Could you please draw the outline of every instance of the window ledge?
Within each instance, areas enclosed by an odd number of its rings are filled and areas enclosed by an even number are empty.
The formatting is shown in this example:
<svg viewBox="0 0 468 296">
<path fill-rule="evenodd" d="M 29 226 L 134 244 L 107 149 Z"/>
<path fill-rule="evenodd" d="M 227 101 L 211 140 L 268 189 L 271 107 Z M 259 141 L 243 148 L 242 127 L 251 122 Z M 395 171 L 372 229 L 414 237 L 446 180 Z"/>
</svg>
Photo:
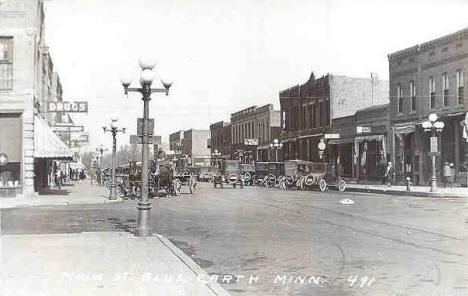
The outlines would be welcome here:
<svg viewBox="0 0 468 296">
<path fill-rule="evenodd" d="M 414 115 L 418 112 L 414 111 L 412 111 L 407 114 L 411 115 Z"/>
</svg>

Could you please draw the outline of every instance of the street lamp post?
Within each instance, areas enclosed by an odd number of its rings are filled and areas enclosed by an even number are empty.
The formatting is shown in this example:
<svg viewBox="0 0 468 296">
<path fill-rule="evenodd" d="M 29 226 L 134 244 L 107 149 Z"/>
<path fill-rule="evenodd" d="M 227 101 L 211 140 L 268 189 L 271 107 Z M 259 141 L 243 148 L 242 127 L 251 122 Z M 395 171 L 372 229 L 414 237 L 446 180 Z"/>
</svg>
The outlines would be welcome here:
<svg viewBox="0 0 468 296">
<path fill-rule="evenodd" d="M 279 142 L 279 140 L 275 138 L 271 144 L 270 142 L 270 148 L 275 149 L 275 161 L 278 162 L 278 149 L 281 149 L 283 145 L 283 144 Z"/>
<path fill-rule="evenodd" d="M 149 104 L 152 93 L 164 93 L 168 96 L 172 82 L 160 80 L 164 87 L 165 88 L 150 88 L 154 78 L 153 68 L 157 65 L 155 61 L 149 58 L 140 58 L 139 63 L 142 70 L 141 74 L 140 83 L 141 87 L 129 87 L 131 83 L 131 78 L 125 77 L 121 79 L 125 95 L 128 95 L 128 92 L 136 92 L 142 94 L 143 106 L 143 123 L 142 146 L 142 162 L 141 185 L 141 198 L 137 205 L 138 212 L 137 221 L 137 226 L 135 235 L 139 237 L 145 237 L 152 236 L 150 225 L 150 214 L 151 204 L 148 198 L 148 130 Z"/>
<path fill-rule="evenodd" d="M 103 153 L 109 149 L 105 148 L 102 144 L 100 146 L 96 148 L 96 151 L 100 153 L 99 156 L 100 154 L 98 169 L 102 170 L 102 165 Z M 103 178 L 101 174 L 101 177 L 99 181 L 100 181 L 100 184 L 98 185 L 102 185 Z"/>
<path fill-rule="evenodd" d="M 112 136 L 113 140 L 112 154 L 111 175 L 111 180 L 109 198 L 111 200 L 115 200 L 117 199 L 116 192 L 115 171 L 116 163 L 116 137 L 119 132 L 125 133 L 126 128 L 119 128 L 117 124 L 118 119 L 114 118 L 111 121 L 110 127 L 103 127 L 103 131 L 106 132 L 110 132 Z M 102 151 L 101 154 L 102 156 Z"/>
<path fill-rule="evenodd" d="M 430 146 L 430 150 L 432 159 L 432 174 L 430 180 L 430 192 L 437 192 L 436 161 L 436 154 L 438 151 L 438 146 L 437 135 L 442 131 L 444 127 L 444 123 L 441 121 L 437 121 L 438 118 L 436 114 L 431 113 L 428 118 L 429 120 L 422 123 L 422 127 L 423 127 L 425 132 L 431 132 Z"/>
<path fill-rule="evenodd" d="M 215 164 L 216 163 L 218 158 L 220 157 L 221 153 L 217 151 L 219 150 L 215 149 L 213 153 L 212 151 L 213 164 Z"/>
<path fill-rule="evenodd" d="M 324 161 L 323 158 L 324 152 L 326 148 L 326 145 L 323 138 L 321 139 L 320 140 L 320 141 L 317 146 L 319 150 L 318 152 L 319 154 L 319 158 L 323 161 Z"/>
</svg>

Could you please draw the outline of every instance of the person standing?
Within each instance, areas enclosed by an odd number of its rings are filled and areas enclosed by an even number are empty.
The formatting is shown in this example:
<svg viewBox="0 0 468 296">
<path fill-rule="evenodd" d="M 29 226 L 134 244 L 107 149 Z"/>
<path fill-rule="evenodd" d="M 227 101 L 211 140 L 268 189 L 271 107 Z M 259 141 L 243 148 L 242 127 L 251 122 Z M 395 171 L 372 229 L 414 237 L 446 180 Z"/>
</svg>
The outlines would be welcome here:
<svg viewBox="0 0 468 296">
<path fill-rule="evenodd" d="M 448 162 L 445 162 L 443 169 L 443 175 L 444 183 L 444 187 L 447 187 L 447 184 L 450 184 L 452 188 L 452 174 L 450 166 Z"/>
<path fill-rule="evenodd" d="M 389 186 L 392 186 L 393 181 L 394 169 L 392 165 L 392 162 L 389 161 L 386 166 L 384 175 L 386 184 Z"/>
<path fill-rule="evenodd" d="M 58 167 L 57 165 L 55 173 L 55 183 L 57 188 L 60 189 L 61 189 L 62 185 L 62 172 L 59 165 Z"/>
</svg>

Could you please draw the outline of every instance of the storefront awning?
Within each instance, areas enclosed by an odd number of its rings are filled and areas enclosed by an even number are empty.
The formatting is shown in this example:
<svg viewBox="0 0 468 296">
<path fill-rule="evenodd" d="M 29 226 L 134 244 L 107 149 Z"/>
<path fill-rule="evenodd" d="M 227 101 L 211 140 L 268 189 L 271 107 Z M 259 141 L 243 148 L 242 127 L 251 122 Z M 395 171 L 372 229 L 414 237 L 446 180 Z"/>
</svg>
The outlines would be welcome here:
<svg viewBox="0 0 468 296">
<path fill-rule="evenodd" d="M 35 115 L 34 118 L 34 157 L 37 158 L 63 159 L 72 160 L 74 154 L 68 147 L 52 130 L 44 119 L 37 115 Z"/>
<path fill-rule="evenodd" d="M 383 141 L 385 140 L 385 136 L 383 135 L 367 135 L 365 136 L 356 136 L 355 139 L 356 142 L 373 141 Z"/>
<path fill-rule="evenodd" d="M 414 123 L 410 125 L 400 126 L 395 126 L 393 127 L 395 135 L 396 134 L 407 134 L 415 132 L 415 127 L 417 123 Z"/>
<path fill-rule="evenodd" d="M 354 138 L 345 138 L 343 139 L 329 139 L 327 142 L 327 144 L 333 145 L 346 144 L 352 143 L 354 142 Z"/>
</svg>

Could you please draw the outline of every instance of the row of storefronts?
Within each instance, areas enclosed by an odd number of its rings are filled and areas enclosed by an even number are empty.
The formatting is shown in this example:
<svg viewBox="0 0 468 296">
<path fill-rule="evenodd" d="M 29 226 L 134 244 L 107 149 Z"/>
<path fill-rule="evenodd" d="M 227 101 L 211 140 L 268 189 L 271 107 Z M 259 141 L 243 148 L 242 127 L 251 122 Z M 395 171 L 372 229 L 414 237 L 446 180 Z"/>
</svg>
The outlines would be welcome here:
<svg viewBox="0 0 468 296">
<path fill-rule="evenodd" d="M 58 102 L 62 100 L 62 88 L 59 77 L 55 72 L 51 56 L 44 40 L 44 14 L 43 1 L 32 1 L 27 5 L 20 1 L 4 0 L 0 12 L 0 79 L 0 197 L 11 197 L 20 196 L 31 197 L 53 184 L 53 176 L 58 167 L 67 172 L 67 162 L 74 161 L 74 155 L 69 148 L 50 127 L 59 119 L 58 114 L 47 112 L 46 106 L 48 102 Z"/>
</svg>

